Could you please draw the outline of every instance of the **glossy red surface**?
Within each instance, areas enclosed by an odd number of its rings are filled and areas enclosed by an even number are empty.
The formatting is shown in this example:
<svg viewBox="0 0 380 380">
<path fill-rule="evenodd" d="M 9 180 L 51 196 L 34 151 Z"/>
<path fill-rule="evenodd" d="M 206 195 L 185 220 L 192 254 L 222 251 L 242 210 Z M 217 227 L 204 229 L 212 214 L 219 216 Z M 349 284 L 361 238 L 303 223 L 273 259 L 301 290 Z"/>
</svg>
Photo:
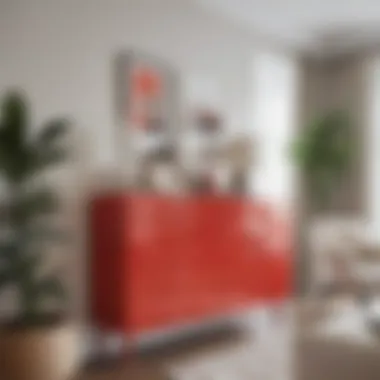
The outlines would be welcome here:
<svg viewBox="0 0 380 380">
<path fill-rule="evenodd" d="M 268 205 L 241 198 L 205 196 L 201 197 L 170 197 L 132 194 L 128 196 L 114 194 L 95 198 L 91 208 L 92 276 L 92 313 L 95 323 L 105 329 L 134 333 L 192 322 L 251 306 L 256 303 L 270 302 L 288 297 L 291 292 L 291 240 L 289 236 L 289 221 L 280 218 Z"/>
</svg>

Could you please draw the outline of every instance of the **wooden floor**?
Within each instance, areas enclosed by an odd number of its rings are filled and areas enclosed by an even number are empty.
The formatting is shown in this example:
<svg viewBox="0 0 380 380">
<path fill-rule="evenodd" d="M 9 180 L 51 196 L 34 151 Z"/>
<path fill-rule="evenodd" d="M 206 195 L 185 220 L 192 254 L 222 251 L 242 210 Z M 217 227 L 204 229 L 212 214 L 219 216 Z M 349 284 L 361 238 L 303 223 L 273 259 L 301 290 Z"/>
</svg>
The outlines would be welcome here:
<svg viewBox="0 0 380 380">
<path fill-rule="evenodd" d="M 147 380 L 166 380 L 170 379 L 166 373 L 158 366 L 153 363 L 132 363 L 127 360 L 125 362 L 111 368 L 94 369 L 86 370 L 78 376 L 78 380 Z"/>
</svg>

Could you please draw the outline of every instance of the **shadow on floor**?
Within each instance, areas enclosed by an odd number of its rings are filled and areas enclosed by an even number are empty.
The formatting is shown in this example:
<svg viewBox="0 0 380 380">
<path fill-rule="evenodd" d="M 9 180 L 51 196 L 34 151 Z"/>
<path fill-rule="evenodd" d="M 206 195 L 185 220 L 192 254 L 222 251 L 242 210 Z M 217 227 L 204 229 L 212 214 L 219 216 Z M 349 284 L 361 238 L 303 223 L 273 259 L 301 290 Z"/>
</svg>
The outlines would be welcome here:
<svg viewBox="0 0 380 380">
<path fill-rule="evenodd" d="M 121 356 L 115 357 L 100 357 L 90 361 L 83 372 L 78 378 L 78 380 L 116 380 L 120 379 L 143 380 L 171 380 L 164 370 L 164 364 L 168 362 L 172 362 L 204 353 L 212 352 L 233 345 L 246 339 L 244 332 L 242 329 L 230 324 L 226 324 L 194 333 L 184 335 L 179 338 L 172 339 L 164 343 L 154 344 L 134 352 L 125 353 Z"/>
</svg>

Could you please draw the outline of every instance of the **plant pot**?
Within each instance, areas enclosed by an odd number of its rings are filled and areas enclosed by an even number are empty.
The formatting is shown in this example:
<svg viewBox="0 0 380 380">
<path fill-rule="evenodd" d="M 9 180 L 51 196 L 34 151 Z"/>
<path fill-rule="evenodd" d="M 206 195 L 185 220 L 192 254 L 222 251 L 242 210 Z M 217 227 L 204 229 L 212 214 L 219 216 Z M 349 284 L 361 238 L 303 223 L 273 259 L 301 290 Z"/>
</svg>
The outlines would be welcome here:
<svg viewBox="0 0 380 380">
<path fill-rule="evenodd" d="M 3 328 L 0 334 L 0 356 L 2 360 L 0 371 L 0 378 L 6 380 L 67 380 L 72 378 L 78 368 L 79 360 L 79 349 L 77 329 L 71 324 L 62 322 L 56 325 L 15 328 Z"/>
</svg>

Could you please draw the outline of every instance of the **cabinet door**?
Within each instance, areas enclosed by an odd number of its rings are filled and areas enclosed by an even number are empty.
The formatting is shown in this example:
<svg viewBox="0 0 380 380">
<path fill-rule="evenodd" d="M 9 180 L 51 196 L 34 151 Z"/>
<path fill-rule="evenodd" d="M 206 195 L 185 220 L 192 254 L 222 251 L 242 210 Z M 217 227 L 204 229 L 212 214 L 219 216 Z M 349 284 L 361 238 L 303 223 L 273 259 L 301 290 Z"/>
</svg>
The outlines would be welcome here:
<svg viewBox="0 0 380 380">
<path fill-rule="evenodd" d="M 234 309 L 246 308 L 262 301 L 265 296 L 265 264 L 263 246 L 255 227 L 259 222 L 260 214 L 254 201 L 248 199 L 238 198 L 230 198 L 224 200 L 223 205 L 220 206 L 222 215 L 226 222 L 225 232 L 222 239 L 223 247 L 221 251 L 221 257 L 220 275 L 227 279 L 224 283 L 227 287 L 223 288 L 229 303 L 228 306 Z"/>
<path fill-rule="evenodd" d="M 256 215 L 251 219 L 252 223 L 253 237 L 255 241 L 255 247 L 252 247 L 252 251 L 256 251 L 256 256 L 258 260 L 258 268 L 261 268 L 257 274 L 260 280 L 260 292 L 264 302 L 271 302 L 274 300 L 287 297 L 291 294 L 292 280 L 292 248 L 291 217 L 280 210 L 277 210 L 274 206 L 267 203 L 254 202 L 253 205 L 253 213 Z"/>
<path fill-rule="evenodd" d="M 130 323 L 132 331 L 139 332 L 151 329 L 163 328 L 169 325 L 179 323 L 185 316 L 183 290 L 185 262 L 183 253 L 188 221 L 186 202 L 180 198 L 169 198 L 157 196 L 133 196 L 130 202 L 130 223 L 131 227 L 130 244 L 130 255 L 131 259 L 130 282 Z"/>
<path fill-rule="evenodd" d="M 247 256 L 247 239 L 242 227 L 245 205 L 242 200 L 229 197 L 218 198 L 209 196 L 197 199 L 195 206 L 195 225 L 193 241 L 197 244 L 193 254 L 194 266 L 192 270 L 197 281 L 198 297 L 194 297 L 194 308 L 199 316 L 213 316 L 236 310 L 249 302 L 249 295 L 248 283 L 252 284 L 250 269 L 250 265 L 255 262 L 254 255 Z"/>
<path fill-rule="evenodd" d="M 293 287 L 293 253 L 294 249 L 293 245 L 292 218 L 290 214 L 279 211 L 281 210 L 270 209 L 269 211 L 271 220 L 270 227 L 271 234 L 273 238 L 267 242 L 267 250 L 271 276 L 268 285 L 268 295 L 270 299 L 280 300 L 291 296 Z"/>
<path fill-rule="evenodd" d="M 89 209 L 89 228 L 90 250 L 91 255 L 89 259 L 90 311 L 94 324 L 106 330 L 117 330 L 121 331 L 125 329 L 125 319 L 127 315 L 128 300 L 126 296 L 126 290 L 129 287 L 124 283 L 125 279 L 125 270 L 126 258 L 124 247 L 125 202 L 123 196 L 115 193 L 97 196 L 91 203 Z"/>
</svg>

